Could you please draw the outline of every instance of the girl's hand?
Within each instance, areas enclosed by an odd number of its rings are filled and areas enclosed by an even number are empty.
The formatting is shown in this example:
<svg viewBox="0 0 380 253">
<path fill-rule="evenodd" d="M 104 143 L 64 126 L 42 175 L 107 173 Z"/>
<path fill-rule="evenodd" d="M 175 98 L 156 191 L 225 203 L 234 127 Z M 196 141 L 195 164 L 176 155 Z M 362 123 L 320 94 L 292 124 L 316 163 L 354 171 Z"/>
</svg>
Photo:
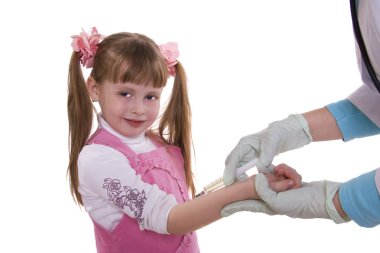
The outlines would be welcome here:
<svg viewBox="0 0 380 253">
<path fill-rule="evenodd" d="M 298 188 L 301 187 L 301 183 L 302 179 L 301 175 L 297 173 L 297 171 L 285 164 L 282 164 L 278 165 L 274 168 L 272 173 L 266 173 L 265 175 L 268 181 L 268 183 L 271 189 L 277 192 L 285 191 L 285 190 Z"/>
</svg>

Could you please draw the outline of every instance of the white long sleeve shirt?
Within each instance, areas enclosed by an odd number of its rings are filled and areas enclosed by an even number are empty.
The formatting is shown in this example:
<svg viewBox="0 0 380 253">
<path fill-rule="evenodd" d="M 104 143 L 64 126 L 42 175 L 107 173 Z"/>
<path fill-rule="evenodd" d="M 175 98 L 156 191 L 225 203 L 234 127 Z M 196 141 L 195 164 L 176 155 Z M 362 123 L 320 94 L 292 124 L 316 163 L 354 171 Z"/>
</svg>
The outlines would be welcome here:
<svg viewBox="0 0 380 253">
<path fill-rule="evenodd" d="M 143 221 L 140 225 L 141 230 L 145 229 L 154 231 L 160 233 L 167 234 L 167 219 L 171 208 L 177 204 L 175 197 L 161 190 L 155 185 L 145 183 L 130 165 L 128 159 L 121 153 L 115 149 L 99 144 L 91 144 L 84 147 L 80 153 L 78 160 L 79 188 L 85 209 L 96 223 L 108 230 L 111 231 L 115 228 L 125 214 L 133 218 L 136 218 L 134 213 L 128 208 L 122 209 L 118 207 L 110 200 L 106 190 L 102 187 L 106 178 L 118 179 L 122 185 L 135 189 L 139 192 L 145 192 L 146 199 L 141 217 Z M 128 138 L 119 134 L 114 130 L 99 116 L 99 122 L 100 126 L 118 138 L 136 153 L 144 153 L 154 150 L 156 147 L 152 141 L 143 134 L 134 138 Z"/>
</svg>

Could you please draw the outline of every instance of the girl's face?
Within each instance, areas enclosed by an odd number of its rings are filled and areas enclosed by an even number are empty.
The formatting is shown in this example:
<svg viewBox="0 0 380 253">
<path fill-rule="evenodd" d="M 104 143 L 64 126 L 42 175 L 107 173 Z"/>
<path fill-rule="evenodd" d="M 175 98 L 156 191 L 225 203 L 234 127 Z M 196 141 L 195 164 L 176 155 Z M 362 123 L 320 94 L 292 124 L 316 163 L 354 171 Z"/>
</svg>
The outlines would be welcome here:
<svg viewBox="0 0 380 253">
<path fill-rule="evenodd" d="M 115 83 L 106 82 L 102 85 L 96 86 L 97 96 L 103 117 L 112 128 L 121 134 L 128 137 L 134 137 L 146 131 L 154 122 L 158 116 L 160 105 L 160 98 L 163 88 L 155 88 L 150 85 L 138 85 L 130 83 Z"/>
</svg>

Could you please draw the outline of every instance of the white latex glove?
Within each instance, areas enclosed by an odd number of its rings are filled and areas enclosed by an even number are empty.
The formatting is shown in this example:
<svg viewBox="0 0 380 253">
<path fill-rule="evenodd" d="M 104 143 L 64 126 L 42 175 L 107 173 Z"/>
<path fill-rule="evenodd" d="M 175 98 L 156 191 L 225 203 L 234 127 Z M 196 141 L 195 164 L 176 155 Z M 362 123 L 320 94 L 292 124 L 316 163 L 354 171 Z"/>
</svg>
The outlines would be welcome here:
<svg viewBox="0 0 380 253">
<path fill-rule="evenodd" d="M 288 118 L 271 123 L 267 128 L 258 133 L 246 136 L 240 139 L 239 143 L 237 145 L 229 154 L 225 162 L 225 167 L 223 179 L 225 185 L 229 185 L 235 182 L 236 169 L 248 162 L 256 158 L 259 158 L 257 167 L 260 172 L 269 172 L 273 167 L 271 164 L 274 157 L 280 153 L 301 147 L 310 143 L 312 139 L 307 122 L 303 116 L 299 114 L 291 114 Z"/>
<path fill-rule="evenodd" d="M 262 200 L 249 200 L 237 202 L 228 205 L 222 209 L 221 214 L 224 218 L 236 212 L 243 211 L 260 212 L 272 215 L 278 214 L 282 215 L 286 215 L 293 218 L 301 218 L 305 219 L 320 218 L 331 219 L 337 224 L 349 221 L 340 217 L 332 201 L 332 199 L 338 189 L 339 189 L 340 183 L 328 181 L 317 181 L 309 183 L 303 183 L 302 187 L 281 192 L 275 192 L 269 187 L 268 182 L 264 174 L 260 173 L 256 175 L 255 182 L 256 191 Z"/>
</svg>

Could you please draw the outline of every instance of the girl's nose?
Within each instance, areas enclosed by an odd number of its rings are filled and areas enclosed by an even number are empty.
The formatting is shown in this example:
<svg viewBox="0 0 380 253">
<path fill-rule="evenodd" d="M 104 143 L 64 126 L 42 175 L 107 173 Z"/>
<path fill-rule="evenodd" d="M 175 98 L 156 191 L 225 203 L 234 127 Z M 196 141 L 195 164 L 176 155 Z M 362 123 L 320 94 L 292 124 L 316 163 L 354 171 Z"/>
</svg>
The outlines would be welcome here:
<svg viewBox="0 0 380 253">
<path fill-rule="evenodd" d="M 144 106 L 143 101 L 142 101 L 135 99 L 134 98 L 133 104 L 131 108 L 132 113 L 136 114 L 137 115 L 142 115 L 144 112 Z"/>
</svg>

